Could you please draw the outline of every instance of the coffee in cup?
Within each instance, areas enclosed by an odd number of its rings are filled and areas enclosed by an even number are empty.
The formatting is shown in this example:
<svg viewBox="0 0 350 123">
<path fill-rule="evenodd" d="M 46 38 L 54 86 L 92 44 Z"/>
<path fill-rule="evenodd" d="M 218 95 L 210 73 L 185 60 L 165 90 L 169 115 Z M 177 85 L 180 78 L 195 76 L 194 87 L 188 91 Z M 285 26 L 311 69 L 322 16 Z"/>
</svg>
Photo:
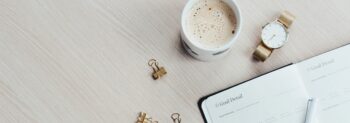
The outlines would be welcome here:
<svg viewBox="0 0 350 123">
<path fill-rule="evenodd" d="M 231 46 L 235 40 L 239 32 L 240 28 L 240 17 L 239 10 L 236 5 L 232 0 L 190 0 L 187 4 L 183 12 L 182 17 L 182 33 L 181 35 L 185 49 L 193 56 L 201 60 L 211 60 L 219 58 L 227 53 Z"/>
</svg>

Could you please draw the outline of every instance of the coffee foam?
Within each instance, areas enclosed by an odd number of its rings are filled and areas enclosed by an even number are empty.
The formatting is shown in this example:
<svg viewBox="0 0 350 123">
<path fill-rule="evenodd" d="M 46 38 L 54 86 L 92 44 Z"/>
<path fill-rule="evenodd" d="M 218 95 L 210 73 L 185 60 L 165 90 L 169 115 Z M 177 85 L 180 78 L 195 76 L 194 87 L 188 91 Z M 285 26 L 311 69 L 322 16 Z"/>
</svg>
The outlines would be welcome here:
<svg viewBox="0 0 350 123">
<path fill-rule="evenodd" d="M 231 8 L 224 2 L 220 0 L 200 0 L 194 4 L 189 13 L 188 17 L 186 21 L 187 27 L 187 32 L 192 40 L 199 42 L 202 45 L 207 48 L 216 48 L 221 46 L 225 44 L 233 38 L 236 21 L 235 16 Z"/>
</svg>

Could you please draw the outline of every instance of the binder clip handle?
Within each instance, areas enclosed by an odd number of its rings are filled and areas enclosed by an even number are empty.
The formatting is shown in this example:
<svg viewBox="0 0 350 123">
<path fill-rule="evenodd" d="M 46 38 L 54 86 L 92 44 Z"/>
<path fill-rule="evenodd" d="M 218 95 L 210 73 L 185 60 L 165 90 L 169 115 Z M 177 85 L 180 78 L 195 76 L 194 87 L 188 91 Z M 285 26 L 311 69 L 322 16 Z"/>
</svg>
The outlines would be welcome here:
<svg viewBox="0 0 350 123">
<path fill-rule="evenodd" d="M 173 113 L 171 116 L 172 119 L 174 123 L 181 123 L 181 121 L 180 114 L 178 113 Z"/>
</svg>

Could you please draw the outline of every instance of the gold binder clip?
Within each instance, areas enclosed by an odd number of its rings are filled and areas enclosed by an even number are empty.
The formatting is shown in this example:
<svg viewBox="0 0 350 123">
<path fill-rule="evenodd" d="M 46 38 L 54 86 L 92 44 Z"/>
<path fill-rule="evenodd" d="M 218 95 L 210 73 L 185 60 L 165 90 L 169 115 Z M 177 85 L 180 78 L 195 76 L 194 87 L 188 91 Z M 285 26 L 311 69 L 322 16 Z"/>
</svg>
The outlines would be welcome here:
<svg viewBox="0 0 350 123">
<path fill-rule="evenodd" d="M 180 114 L 178 113 L 173 113 L 171 116 L 172 119 L 174 123 L 181 123 L 181 121 Z"/>
<path fill-rule="evenodd" d="M 163 75 L 167 74 L 167 72 L 164 67 L 160 67 L 158 66 L 158 62 L 154 59 L 150 59 L 148 63 L 148 65 L 152 67 L 153 71 L 153 72 L 152 76 L 154 80 L 156 80 L 163 76 Z"/>
<path fill-rule="evenodd" d="M 139 117 L 138 115 L 137 122 L 135 123 L 158 123 L 158 121 L 153 121 L 152 118 L 147 118 L 147 114 L 144 112 L 140 112 Z"/>
<path fill-rule="evenodd" d="M 135 123 L 147 123 L 147 117 L 146 119 L 147 114 L 143 112 L 140 112 L 138 119 L 137 117 L 137 122 Z"/>
</svg>

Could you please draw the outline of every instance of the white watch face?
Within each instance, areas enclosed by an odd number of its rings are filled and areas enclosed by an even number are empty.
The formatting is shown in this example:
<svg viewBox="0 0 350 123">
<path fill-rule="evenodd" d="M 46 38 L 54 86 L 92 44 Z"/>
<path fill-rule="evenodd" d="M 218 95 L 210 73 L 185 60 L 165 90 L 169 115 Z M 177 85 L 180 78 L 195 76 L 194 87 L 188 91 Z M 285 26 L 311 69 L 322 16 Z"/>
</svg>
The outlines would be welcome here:
<svg viewBox="0 0 350 123">
<path fill-rule="evenodd" d="M 281 24 L 277 22 L 272 22 L 265 26 L 264 27 L 262 31 L 261 37 L 264 44 L 269 47 L 272 48 L 279 48 L 283 46 L 286 42 L 287 41 L 288 33 L 282 24 Z"/>
</svg>

